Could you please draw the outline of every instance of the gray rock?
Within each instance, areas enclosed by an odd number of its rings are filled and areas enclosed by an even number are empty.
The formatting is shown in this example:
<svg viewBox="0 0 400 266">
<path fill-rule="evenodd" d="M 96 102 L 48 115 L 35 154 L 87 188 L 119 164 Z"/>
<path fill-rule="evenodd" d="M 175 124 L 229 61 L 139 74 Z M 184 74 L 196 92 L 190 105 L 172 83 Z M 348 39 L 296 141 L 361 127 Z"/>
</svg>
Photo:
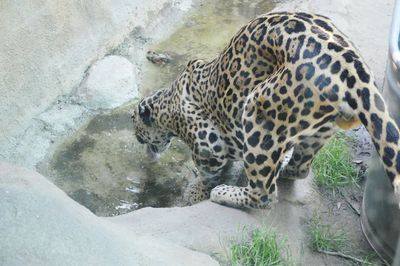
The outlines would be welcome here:
<svg viewBox="0 0 400 266">
<path fill-rule="evenodd" d="M 119 56 L 106 56 L 106 57 L 98 61 L 91 66 L 87 78 L 78 90 L 78 101 L 92 109 L 107 109 L 119 106 L 137 96 L 137 85 L 135 77 L 135 70 L 133 64 L 129 62 L 126 58 Z"/>
<path fill-rule="evenodd" d="M 180 246 L 178 244 L 149 235 L 138 235 L 128 228 L 108 219 L 97 217 L 88 210 L 71 199 L 63 192 L 45 178 L 39 174 L 7 163 L 0 163 L 0 211 L 1 215 L 0 224 L 0 265 L 7 265 L 163 265 L 215 265 L 219 264 L 207 255 L 196 252 Z"/>
</svg>

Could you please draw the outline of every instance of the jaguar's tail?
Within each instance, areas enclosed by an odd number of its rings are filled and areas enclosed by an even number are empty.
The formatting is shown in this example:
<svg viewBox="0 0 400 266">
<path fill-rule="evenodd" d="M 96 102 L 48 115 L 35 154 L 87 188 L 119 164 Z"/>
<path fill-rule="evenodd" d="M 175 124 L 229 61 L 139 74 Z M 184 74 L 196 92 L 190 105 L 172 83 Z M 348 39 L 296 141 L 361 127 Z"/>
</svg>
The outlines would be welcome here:
<svg viewBox="0 0 400 266">
<path fill-rule="evenodd" d="M 388 177 L 392 184 L 400 206 L 400 131 L 394 120 L 389 113 L 388 107 L 385 103 L 376 85 L 372 80 L 372 76 L 367 73 L 361 65 L 355 67 L 354 76 L 358 76 L 359 78 L 354 87 L 345 91 L 343 96 L 345 101 L 348 105 L 354 112 L 354 117 L 364 125 L 368 131 L 384 165 Z M 354 121 L 348 120 L 344 125 L 352 124 Z M 337 122 L 339 126 L 341 122 L 339 119 Z"/>
</svg>

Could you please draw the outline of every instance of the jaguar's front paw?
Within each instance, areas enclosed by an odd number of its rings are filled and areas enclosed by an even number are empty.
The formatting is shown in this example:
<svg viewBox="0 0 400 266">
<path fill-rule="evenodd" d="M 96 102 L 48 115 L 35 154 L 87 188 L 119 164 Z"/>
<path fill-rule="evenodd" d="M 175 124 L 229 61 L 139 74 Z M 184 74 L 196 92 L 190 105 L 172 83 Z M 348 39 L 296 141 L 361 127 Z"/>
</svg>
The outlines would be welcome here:
<svg viewBox="0 0 400 266">
<path fill-rule="evenodd" d="M 266 208 L 270 206 L 271 201 L 267 195 L 262 196 L 262 194 L 250 189 L 249 187 L 241 187 L 224 185 L 220 185 L 211 190 L 211 201 L 219 204 L 228 206 L 236 208 Z"/>
</svg>

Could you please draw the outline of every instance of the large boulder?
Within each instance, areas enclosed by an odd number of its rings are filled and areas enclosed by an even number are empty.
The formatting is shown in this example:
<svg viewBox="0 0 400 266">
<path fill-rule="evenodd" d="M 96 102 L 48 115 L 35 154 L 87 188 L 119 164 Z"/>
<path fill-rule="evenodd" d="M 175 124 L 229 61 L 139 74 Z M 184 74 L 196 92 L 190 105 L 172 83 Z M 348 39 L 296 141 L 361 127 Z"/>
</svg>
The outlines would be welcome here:
<svg viewBox="0 0 400 266">
<path fill-rule="evenodd" d="M 73 201 L 62 191 L 38 173 L 6 163 L 0 163 L 0 265 L 7 265 L 146 265 L 197 265 L 217 265 L 218 263 L 207 255 L 193 251 L 166 240 L 150 236 L 138 235 L 128 228 L 110 220 L 93 215 L 90 211 Z"/>
<path fill-rule="evenodd" d="M 120 56 L 106 56 L 106 57 L 94 63 L 91 67 L 85 81 L 78 90 L 79 101 L 86 106 L 92 109 L 108 109 L 117 107 L 137 96 L 137 83 L 135 77 L 135 70 L 133 64 L 125 58 Z"/>
</svg>

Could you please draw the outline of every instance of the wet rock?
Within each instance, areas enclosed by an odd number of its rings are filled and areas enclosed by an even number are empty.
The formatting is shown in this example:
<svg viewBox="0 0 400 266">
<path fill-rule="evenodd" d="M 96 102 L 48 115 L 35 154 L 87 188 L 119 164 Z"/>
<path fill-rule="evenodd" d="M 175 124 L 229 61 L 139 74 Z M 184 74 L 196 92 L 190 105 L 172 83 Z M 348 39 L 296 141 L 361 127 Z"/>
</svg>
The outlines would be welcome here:
<svg viewBox="0 0 400 266">
<path fill-rule="evenodd" d="M 157 53 L 159 52 L 149 50 L 146 55 L 146 58 L 153 63 L 159 65 L 163 65 L 171 62 L 172 60 L 171 56 L 170 56 L 167 54 Z"/>
<path fill-rule="evenodd" d="M 210 256 L 190 250 L 170 241 L 151 236 L 153 234 L 138 235 L 129 228 L 105 218 L 97 217 L 88 210 L 75 202 L 59 189 L 38 173 L 14 166 L 10 164 L 0 162 L 0 231 L 1 238 L 0 265 L 142 265 L 189 265 L 219 265 Z"/>
<path fill-rule="evenodd" d="M 136 81 L 134 65 L 128 60 L 121 56 L 106 56 L 106 57 L 94 63 L 89 70 L 88 76 L 78 90 L 78 97 L 77 101 L 91 109 L 108 109 L 117 107 L 137 96 L 138 91 Z"/>
</svg>

